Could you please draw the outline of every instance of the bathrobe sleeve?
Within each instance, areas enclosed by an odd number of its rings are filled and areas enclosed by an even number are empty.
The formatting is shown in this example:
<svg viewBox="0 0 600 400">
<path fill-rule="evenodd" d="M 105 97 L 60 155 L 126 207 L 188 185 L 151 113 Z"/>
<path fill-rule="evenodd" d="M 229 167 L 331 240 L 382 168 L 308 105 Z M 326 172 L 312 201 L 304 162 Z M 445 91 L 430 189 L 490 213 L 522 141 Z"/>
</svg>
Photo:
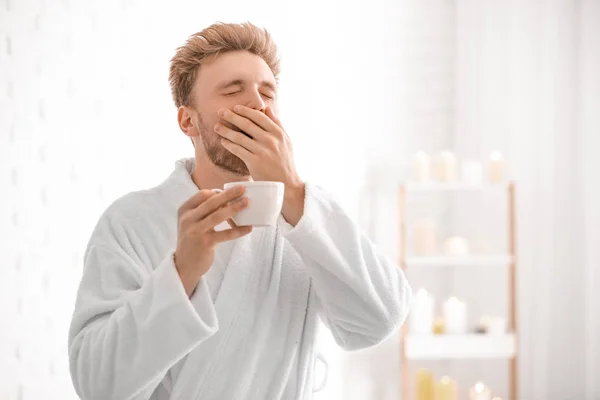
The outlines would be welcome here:
<svg viewBox="0 0 600 400">
<path fill-rule="evenodd" d="M 171 367 L 202 342 L 218 330 L 216 314 L 206 284 L 201 280 L 191 301 L 186 294 L 175 267 L 172 252 L 161 264 L 150 270 L 137 264 L 125 251 L 91 244 L 86 252 L 83 275 L 69 332 L 69 356 L 71 376 L 77 393 L 82 400 L 134 399 L 139 400 L 148 399 Z"/>
<path fill-rule="evenodd" d="M 324 191 L 317 186 L 307 183 L 305 193 L 304 214 L 296 226 L 283 228 L 284 236 L 300 256 L 311 278 L 317 301 L 320 317 L 331 331 L 338 345 L 347 350 L 356 350 L 372 346 L 379 343 L 399 328 L 408 314 L 412 292 L 401 269 L 393 262 L 378 252 L 375 246 L 334 200 Z"/>
</svg>

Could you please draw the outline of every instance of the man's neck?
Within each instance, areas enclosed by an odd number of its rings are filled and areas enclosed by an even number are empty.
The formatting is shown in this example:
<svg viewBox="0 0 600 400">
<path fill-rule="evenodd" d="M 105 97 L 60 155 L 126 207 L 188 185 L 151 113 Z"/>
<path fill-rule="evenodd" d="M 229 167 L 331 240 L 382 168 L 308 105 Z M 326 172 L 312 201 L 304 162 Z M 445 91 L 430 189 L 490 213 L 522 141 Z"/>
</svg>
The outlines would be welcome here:
<svg viewBox="0 0 600 400">
<path fill-rule="evenodd" d="M 192 173 L 192 179 L 199 189 L 216 189 L 214 188 L 222 189 L 225 183 L 250 180 L 250 176 L 241 176 L 223 170 L 217 167 L 206 158 L 196 156 L 195 161 L 195 167 Z"/>
</svg>

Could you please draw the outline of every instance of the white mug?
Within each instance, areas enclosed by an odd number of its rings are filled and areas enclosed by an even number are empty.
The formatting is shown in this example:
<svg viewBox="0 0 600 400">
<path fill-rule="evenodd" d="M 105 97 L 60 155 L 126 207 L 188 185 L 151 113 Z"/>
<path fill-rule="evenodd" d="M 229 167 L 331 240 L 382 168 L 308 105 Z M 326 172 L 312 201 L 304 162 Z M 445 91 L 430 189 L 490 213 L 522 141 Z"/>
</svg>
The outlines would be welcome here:
<svg viewBox="0 0 600 400">
<path fill-rule="evenodd" d="M 243 196 L 247 197 L 249 201 L 248 206 L 239 212 L 232 218 L 236 225 L 241 226 L 246 226 L 263 227 L 275 225 L 282 209 L 285 185 L 281 182 L 269 181 L 242 181 L 240 182 L 230 182 L 223 185 L 225 190 L 237 185 L 241 185 L 245 187 L 245 192 Z M 223 190 L 219 189 L 214 189 L 215 192 L 222 192 Z"/>
<path fill-rule="evenodd" d="M 315 361 L 319 361 L 323 364 L 324 368 L 324 373 L 320 383 L 318 384 L 316 388 L 313 388 L 313 393 L 319 392 L 320 391 L 324 389 L 327 383 L 328 375 L 328 364 L 326 360 L 322 354 L 318 353 L 316 356 Z"/>
</svg>

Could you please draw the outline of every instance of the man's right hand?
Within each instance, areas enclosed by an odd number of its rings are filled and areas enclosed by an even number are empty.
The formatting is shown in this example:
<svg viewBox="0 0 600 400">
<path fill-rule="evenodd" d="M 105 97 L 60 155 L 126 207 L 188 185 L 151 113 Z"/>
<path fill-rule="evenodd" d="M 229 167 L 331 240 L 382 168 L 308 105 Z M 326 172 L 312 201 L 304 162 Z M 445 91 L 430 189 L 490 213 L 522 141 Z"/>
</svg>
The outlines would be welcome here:
<svg viewBox="0 0 600 400">
<path fill-rule="evenodd" d="M 174 257 L 174 262 L 188 297 L 191 296 L 201 278 L 210 268 L 214 259 L 214 253 L 216 245 L 222 242 L 232 240 L 248 234 L 253 230 L 251 226 L 236 226 L 231 219 L 236 214 L 248 206 L 248 198 L 243 196 L 245 188 L 239 184 L 219 193 L 209 190 L 202 190 L 186 201 L 178 210 L 178 229 L 177 246 Z M 214 227 L 227 220 L 232 228 L 216 232 Z"/>
</svg>

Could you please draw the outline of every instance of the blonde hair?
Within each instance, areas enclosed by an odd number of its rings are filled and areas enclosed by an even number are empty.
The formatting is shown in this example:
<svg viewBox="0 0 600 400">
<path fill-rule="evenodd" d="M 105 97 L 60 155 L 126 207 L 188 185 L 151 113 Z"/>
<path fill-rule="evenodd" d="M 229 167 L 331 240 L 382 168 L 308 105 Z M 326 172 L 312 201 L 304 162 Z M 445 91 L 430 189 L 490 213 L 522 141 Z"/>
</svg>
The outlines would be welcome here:
<svg viewBox="0 0 600 400">
<path fill-rule="evenodd" d="M 280 64 L 277 52 L 277 48 L 271 36 L 266 30 L 247 22 L 242 24 L 216 23 L 195 34 L 191 35 L 183 46 L 179 47 L 171 61 L 169 79 L 173 100 L 178 108 L 183 105 L 190 106 L 192 102 L 191 94 L 198 70 L 204 60 L 210 56 L 232 51 L 246 51 L 261 57 L 267 64 L 277 80 L 280 70 Z"/>
</svg>

